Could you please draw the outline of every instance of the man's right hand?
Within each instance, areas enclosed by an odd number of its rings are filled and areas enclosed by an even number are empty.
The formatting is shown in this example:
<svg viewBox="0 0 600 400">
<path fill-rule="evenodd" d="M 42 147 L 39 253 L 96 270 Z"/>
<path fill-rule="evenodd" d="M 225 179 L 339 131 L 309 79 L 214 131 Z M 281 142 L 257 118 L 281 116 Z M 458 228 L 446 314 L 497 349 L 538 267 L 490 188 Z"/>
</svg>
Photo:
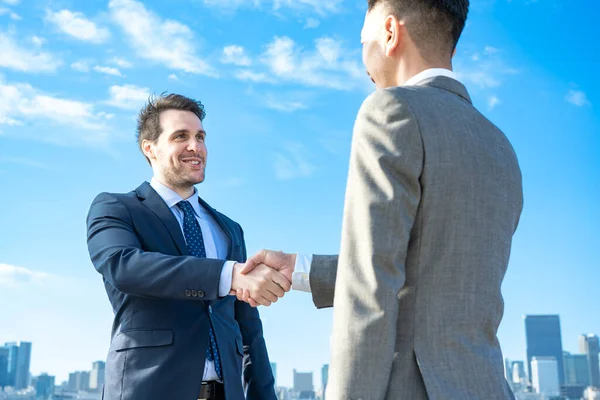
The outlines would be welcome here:
<svg viewBox="0 0 600 400">
<path fill-rule="evenodd" d="M 268 306 L 275 302 L 291 289 L 291 274 L 289 279 L 283 274 L 265 265 L 251 265 L 251 268 L 247 268 L 247 264 L 236 263 L 233 268 L 232 287 L 232 294 L 236 294 L 242 292 L 247 293 L 248 297 L 253 299 L 253 306 L 261 305 Z"/>
<path fill-rule="evenodd" d="M 240 272 L 243 274 L 248 274 L 257 268 L 261 268 L 266 266 L 282 274 L 289 282 L 291 288 L 292 276 L 294 271 L 297 255 L 285 253 L 278 251 L 267 250 L 263 249 L 248 260 Z M 251 294 L 249 290 L 245 290 L 243 289 L 237 289 L 236 293 L 238 300 L 247 302 L 254 307 L 263 304 Z"/>
</svg>

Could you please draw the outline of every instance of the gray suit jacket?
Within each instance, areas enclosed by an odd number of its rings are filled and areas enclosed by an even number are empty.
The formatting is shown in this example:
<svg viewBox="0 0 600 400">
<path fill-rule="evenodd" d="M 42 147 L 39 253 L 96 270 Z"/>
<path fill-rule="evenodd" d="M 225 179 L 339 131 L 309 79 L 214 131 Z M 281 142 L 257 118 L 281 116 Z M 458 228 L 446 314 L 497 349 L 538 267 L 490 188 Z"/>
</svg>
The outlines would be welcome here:
<svg viewBox="0 0 600 400">
<path fill-rule="evenodd" d="M 474 108 L 465 87 L 455 80 L 445 77 L 435 77 L 411 87 L 399 87 L 376 91 L 365 100 L 357 116 L 353 137 L 339 256 L 314 256 L 310 279 L 314 302 L 317 307 L 334 306 L 332 356 L 327 395 L 328 400 L 354 399 L 435 400 L 514 399 L 504 377 L 502 354 L 496 333 L 504 311 L 501 286 L 509 260 L 512 239 L 522 210 L 522 179 L 516 156 L 510 143 L 502 132 Z"/>
</svg>

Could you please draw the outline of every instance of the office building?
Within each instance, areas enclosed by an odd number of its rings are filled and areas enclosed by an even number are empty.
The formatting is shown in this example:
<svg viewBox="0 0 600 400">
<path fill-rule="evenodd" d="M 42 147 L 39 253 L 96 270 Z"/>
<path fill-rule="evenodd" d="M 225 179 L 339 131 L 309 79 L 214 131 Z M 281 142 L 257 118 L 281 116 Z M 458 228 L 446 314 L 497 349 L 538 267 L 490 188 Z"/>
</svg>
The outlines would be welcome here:
<svg viewBox="0 0 600 400">
<path fill-rule="evenodd" d="M 55 381 L 55 377 L 44 373 L 35 379 L 35 385 L 36 399 L 41 400 L 51 399 L 54 391 Z"/>
<path fill-rule="evenodd" d="M 564 376 L 563 353 L 561 333 L 560 320 L 559 315 L 529 315 L 525 317 L 526 342 L 527 348 L 527 358 L 528 374 L 533 383 L 532 365 L 531 364 L 533 357 L 553 357 L 558 365 L 559 385 L 564 384 Z"/>
<path fill-rule="evenodd" d="M 599 361 L 600 345 L 598 336 L 592 334 L 587 335 L 581 335 L 579 339 L 579 349 L 580 353 L 585 354 L 587 359 L 589 378 L 589 385 L 595 387 L 600 387 L 600 366 Z"/>
<path fill-rule="evenodd" d="M 273 363 L 270 363 L 271 368 L 274 379 L 274 385 L 276 388 L 277 384 L 277 364 L 272 362 Z"/>
<path fill-rule="evenodd" d="M 560 394 L 558 363 L 556 359 L 552 357 L 533 357 L 531 362 L 532 374 L 531 376 L 532 380 L 532 385 L 536 393 L 546 396 L 559 396 Z"/>
<path fill-rule="evenodd" d="M 298 372 L 295 368 L 293 371 L 293 376 L 294 392 L 300 393 L 301 392 L 310 392 L 314 391 L 313 380 L 313 373 L 311 372 L 301 373 L 303 372 Z"/>
<path fill-rule="evenodd" d="M 585 387 L 590 386 L 590 379 L 588 363 L 588 357 L 584 354 L 571 354 L 567 352 L 564 352 L 563 358 L 565 373 L 565 385 L 581 385 Z"/>
<path fill-rule="evenodd" d="M 321 373 L 322 385 L 323 396 L 323 400 L 325 400 L 326 386 L 327 388 L 328 378 L 329 366 L 330 365 L 326 364 L 322 367 Z"/>
<path fill-rule="evenodd" d="M 89 382 L 89 390 L 96 391 L 101 390 L 104 384 L 105 374 L 105 362 L 101 361 L 97 361 L 92 364 L 92 369 L 90 373 Z"/>
</svg>

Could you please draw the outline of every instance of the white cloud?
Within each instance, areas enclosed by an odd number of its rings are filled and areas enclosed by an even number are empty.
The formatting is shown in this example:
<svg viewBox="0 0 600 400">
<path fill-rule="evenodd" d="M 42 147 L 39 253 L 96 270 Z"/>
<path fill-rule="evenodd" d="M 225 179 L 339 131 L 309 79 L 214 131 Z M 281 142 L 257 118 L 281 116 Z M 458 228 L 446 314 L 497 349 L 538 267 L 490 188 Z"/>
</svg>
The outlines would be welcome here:
<svg viewBox="0 0 600 400">
<path fill-rule="evenodd" d="M 285 147 L 285 152 L 276 153 L 275 158 L 275 170 L 277 178 L 283 180 L 288 180 L 298 178 L 311 176 L 315 172 L 315 167 L 308 161 L 307 156 L 308 152 L 305 150 L 304 146 L 298 143 L 288 143 Z"/>
<path fill-rule="evenodd" d="M 11 5 L 15 5 L 19 4 L 20 0 L 1 0 L 5 3 Z"/>
<path fill-rule="evenodd" d="M 259 83 L 259 82 L 268 83 L 275 83 L 275 81 L 264 73 L 259 73 L 248 70 L 242 70 L 235 73 L 234 76 L 238 79 L 244 81 L 249 81 Z"/>
<path fill-rule="evenodd" d="M 251 59 L 247 56 L 243 47 L 235 45 L 226 46 L 223 50 L 223 55 L 220 61 L 225 64 L 232 64 L 240 66 L 250 66 L 252 63 Z"/>
<path fill-rule="evenodd" d="M 41 285 L 50 278 L 50 275 L 45 273 L 31 270 L 26 268 L 14 266 L 6 264 L 0 264 L 0 287 L 15 287 L 32 284 L 37 285 Z"/>
<path fill-rule="evenodd" d="M 168 77 L 168 79 L 176 81 L 179 81 L 179 79 L 177 75 L 175 74 L 170 74 Z"/>
<path fill-rule="evenodd" d="M 71 68 L 77 71 L 82 72 L 89 72 L 90 68 L 88 63 L 84 61 L 78 61 L 71 64 Z"/>
<path fill-rule="evenodd" d="M 342 0 L 256 0 L 203 0 L 207 6 L 217 7 L 221 9 L 232 11 L 241 8 L 261 8 L 266 5 L 274 11 L 279 11 L 286 8 L 291 10 L 300 11 L 308 11 L 315 12 L 322 15 L 339 12 L 341 9 Z"/>
<path fill-rule="evenodd" d="M 325 87 L 341 90 L 350 90 L 364 83 L 367 75 L 359 62 L 352 56 L 353 52 L 344 48 L 341 42 L 329 37 L 322 37 L 315 40 L 315 51 L 306 51 L 298 46 L 290 37 L 276 37 L 268 46 L 261 59 L 273 75 L 281 80 L 299 83 L 310 86 Z"/>
<path fill-rule="evenodd" d="M 133 67 L 133 65 L 129 62 L 126 60 L 116 57 L 115 57 L 110 61 L 114 64 L 122 68 L 128 69 Z"/>
<path fill-rule="evenodd" d="M 494 109 L 497 105 L 501 103 L 501 102 L 497 96 L 493 95 L 494 96 L 489 97 L 488 102 L 488 106 L 489 110 L 490 110 Z"/>
<path fill-rule="evenodd" d="M 13 12 L 9 9 L 8 8 L 0 7 L 0 16 L 7 15 L 12 19 L 15 20 L 21 20 L 22 18 L 17 14 Z"/>
<path fill-rule="evenodd" d="M 131 110 L 140 108 L 148 99 L 150 95 L 149 89 L 140 87 L 133 85 L 127 84 L 122 86 L 111 86 L 109 90 L 110 94 L 110 99 L 107 103 L 113 106 L 124 109 Z"/>
<path fill-rule="evenodd" d="M 33 36 L 31 39 L 32 43 L 36 46 L 42 46 L 45 42 L 46 41 L 44 38 L 37 36 Z"/>
<path fill-rule="evenodd" d="M 297 101 L 277 101 L 271 98 L 266 98 L 266 106 L 271 109 L 284 112 L 291 112 L 299 110 L 308 108 L 303 102 Z"/>
<path fill-rule="evenodd" d="M 109 0 L 109 8 L 112 18 L 122 28 L 138 57 L 163 64 L 169 68 L 180 70 L 191 73 L 212 76 L 218 76 L 217 72 L 205 61 L 199 58 L 196 54 L 194 43 L 196 42 L 191 30 L 185 25 L 172 20 L 164 20 L 156 14 L 146 9 L 142 3 L 132 0 Z"/>
<path fill-rule="evenodd" d="M 507 66 L 501 56 L 504 51 L 488 45 L 484 47 L 482 51 L 468 52 L 455 58 L 455 71 L 459 80 L 466 84 L 471 83 L 481 89 L 488 89 L 501 86 L 507 76 L 519 73 L 519 71 L 511 67 Z"/>
<path fill-rule="evenodd" d="M 579 107 L 585 106 L 590 104 L 589 100 L 588 100 L 586 95 L 583 91 L 573 90 L 569 90 L 565 98 L 568 102 Z"/>
<path fill-rule="evenodd" d="M 82 13 L 69 11 L 69 10 L 64 9 L 57 12 L 53 12 L 47 9 L 46 16 L 46 20 L 56 26 L 61 31 L 79 40 L 95 43 L 104 43 L 110 36 L 108 29 L 98 27 L 95 23 L 85 17 Z"/>
<path fill-rule="evenodd" d="M 33 159 L 24 158 L 20 157 L 4 157 L 0 156 L 0 163 L 10 163 L 28 166 L 28 167 L 32 167 L 47 170 L 54 170 L 54 169 L 45 164 Z"/>
<path fill-rule="evenodd" d="M 98 117 L 94 111 L 94 105 L 90 103 L 48 95 L 27 84 L 19 83 L 5 83 L 0 80 L 0 120 L 5 121 L 12 125 L 25 123 L 30 124 L 43 124 L 46 128 L 49 123 L 53 123 L 69 129 L 35 129 L 19 130 L 19 136 L 62 145 L 85 145 L 97 147 L 108 144 L 109 135 L 102 119 Z"/>
<path fill-rule="evenodd" d="M 314 18 L 308 18 L 305 23 L 304 28 L 307 29 L 312 29 L 316 28 L 320 25 L 320 21 Z"/>
<path fill-rule="evenodd" d="M 101 73 L 109 75 L 122 77 L 123 75 L 122 74 L 117 68 L 105 66 L 94 66 L 94 70 Z"/>
<path fill-rule="evenodd" d="M 56 70 L 62 61 L 56 59 L 53 55 L 43 52 L 38 49 L 32 49 L 31 46 L 20 46 L 12 37 L 7 34 L 0 32 L 0 62 L 0 67 L 7 68 L 24 72 L 51 72 Z"/>
<path fill-rule="evenodd" d="M 4 116 L 0 115 L 0 125 L 3 125 L 1 124 L 12 126 L 23 125 L 23 122 Z"/>
</svg>

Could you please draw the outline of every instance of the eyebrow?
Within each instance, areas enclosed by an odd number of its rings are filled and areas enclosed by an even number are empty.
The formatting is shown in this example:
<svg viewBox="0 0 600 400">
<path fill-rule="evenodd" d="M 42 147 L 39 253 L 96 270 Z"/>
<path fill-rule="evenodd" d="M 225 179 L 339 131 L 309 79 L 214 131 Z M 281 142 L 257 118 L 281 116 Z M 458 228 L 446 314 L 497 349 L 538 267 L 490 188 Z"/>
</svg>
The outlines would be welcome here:
<svg viewBox="0 0 600 400">
<path fill-rule="evenodd" d="M 190 132 L 186 129 L 180 129 L 171 133 L 171 136 L 177 134 L 184 133 L 188 133 Z M 207 132 L 205 130 L 201 129 L 202 130 L 198 130 L 197 133 L 200 133 L 204 135 L 205 137 L 207 134 Z"/>
</svg>

